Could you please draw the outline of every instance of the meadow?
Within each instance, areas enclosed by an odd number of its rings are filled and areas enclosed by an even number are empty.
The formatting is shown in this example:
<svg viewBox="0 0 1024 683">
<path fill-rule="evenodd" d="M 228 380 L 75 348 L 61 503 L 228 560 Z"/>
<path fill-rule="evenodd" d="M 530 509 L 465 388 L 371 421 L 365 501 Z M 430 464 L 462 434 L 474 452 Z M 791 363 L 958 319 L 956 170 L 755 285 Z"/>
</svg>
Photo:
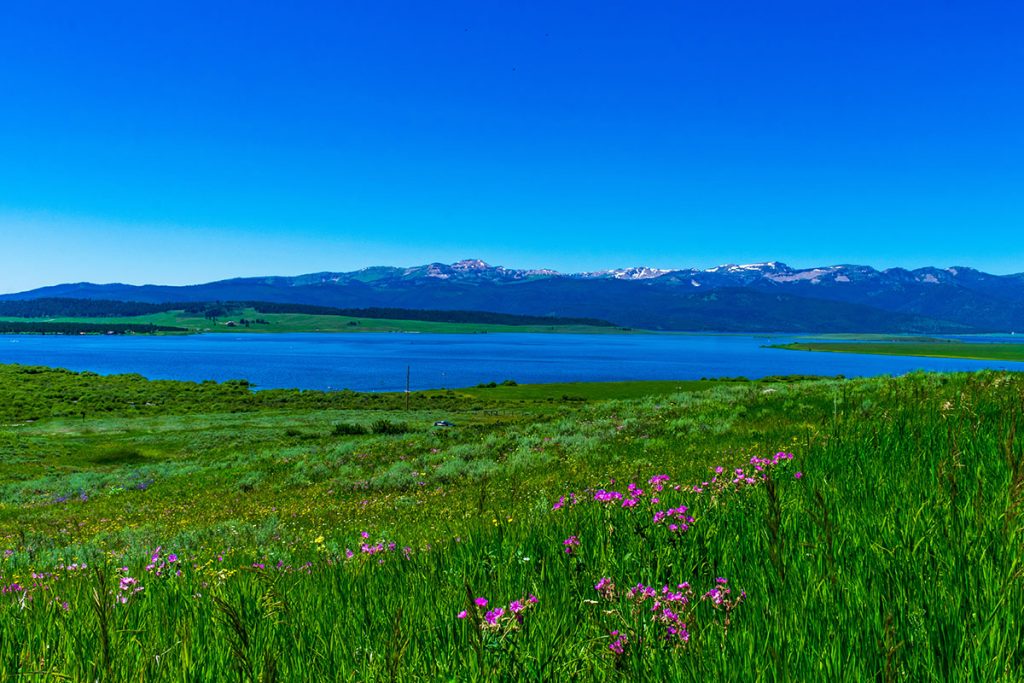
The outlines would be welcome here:
<svg viewBox="0 0 1024 683">
<path fill-rule="evenodd" d="M 88 331 L 99 330 L 104 326 L 132 327 L 134 332 L 157 334 L 194 333 L 293 333 L 297 332 L 366 333 L 386 332 L 475 334 L 504 332 L 614 334 L 638 333 L 618 327 L 575 324 L 505 324 L 478 322 L 441 322 L 425 320 L 392 319 L 290 312 L 282 313 L 261 312 L 251 307 L 242 307 L 216 319 L 209 319 L 201 313 L 181 310 L 152 313 L 143 315 L 104 317 L 49 317 L 30 324 L 22 317 L 0 316 L 0 328 L 7 327 L 12 332 L 18 332 L 17 326 L 30 327 L 35 330 L 47 325 L 56 328 L 55 333 L 60 333 L 60 326 L 74 326 Z M 251 321 L 249 325 L 239 324 L 241 320 Z"/>
<path fill-rule="evenodd" d="M 1024 362 L 1024 344 L 1018 343 L 961 342 L 952 340 L 911 338 L 909 339 L 893 339 L 889 341 L 827 342 L 801 342 L 774 346 L 773 348 L 801 351 L 821 352 L 852 353 L 882 355 L 909 356 Z"/>
<path fill-rule="evenodd" d="M 400 394 L 251 390 L 245 382 L 194 384 L 0 365 L 0 680 L 210 681 L 627 680 L 1017 681 L 1024 677 L 1024 376 L 1014 373 L 928 374 L 850 380 L 821 378 L 496 387 Z"/>
</svg>

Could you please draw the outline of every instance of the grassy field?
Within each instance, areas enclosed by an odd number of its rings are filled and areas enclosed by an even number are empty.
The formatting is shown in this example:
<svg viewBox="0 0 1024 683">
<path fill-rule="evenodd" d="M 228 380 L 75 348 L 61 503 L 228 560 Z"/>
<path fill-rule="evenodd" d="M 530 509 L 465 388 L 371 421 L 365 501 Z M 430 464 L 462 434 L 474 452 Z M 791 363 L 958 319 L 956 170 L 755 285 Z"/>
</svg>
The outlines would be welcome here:
<svg viewBox="0 0 1024 683">
<path fill-rule="evenodd" d="M 855 342 L 851 343 L 831 342 L 803 342 L 773 346 L 773 348 L 802 351 L 852 353 L 887 355 L 933 357 L 985 360 L 1024 361 L 1024 343 L 972 343 L 943 340 L 937 340 L 924 342 L 914 341 L 895 340 L 891 342 Z"/>
<path fill-rule="evenodd" d="M 76 318 L 64 317 L 43 319 L 39 321 L 61 323 L 158 325 L 185 328 L 193 332 L 212 333 L 271 333 L 294 332 L 395 332 L 418 333 L 489 333 L 512 332 L 612 334 L 637 333 L 620 328 L 583 325 L 513 325 L 437 322 L 410 320 L 396 320 L 328 315 L 317 315 L 294 313 L 261 313 L 252 308 L 243 310 L 231 318 L 223 318 L 213 321 L 200 314 L 190 314 L 183 311 L 171 311 L 140 316 L 101 318 Z M 229 320 L 237 323 L 240 318 L 265 320 L 268 324 L 260 324 L 227 326 Z M 13 322 L 25 322 L 24 318 L 0 317 L 0 321 Z"/>
<path fill-rule="evenodd" d="M 206 681 L 632 680 L 1017 681 L 1024 677 L 1024 375 L 993 372 L 847 380 L 680 382 L 501 387 L 418 393 L 405 395 L 249 390 L 245 383 L 178 383 L 0 365 L 0 680 Z"/>
</svg>

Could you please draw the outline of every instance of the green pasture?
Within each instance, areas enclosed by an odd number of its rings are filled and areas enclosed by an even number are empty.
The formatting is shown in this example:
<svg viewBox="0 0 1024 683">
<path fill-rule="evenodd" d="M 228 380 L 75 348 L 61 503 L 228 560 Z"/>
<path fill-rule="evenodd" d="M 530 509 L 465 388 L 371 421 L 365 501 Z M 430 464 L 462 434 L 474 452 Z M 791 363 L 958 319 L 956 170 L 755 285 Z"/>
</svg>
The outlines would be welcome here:
<svg viewBox="0 0 1024 683">
<path fill-rule="evenodd" d="M 937 340 L 924 342 L 916 341 L 893 340 L 889 342 L 803 342 L 773 346 L 772 348 L 800 351 L 850 353 L 885 355 L 972 359 L 979 360 L 1024 361 L 1024 343 L 1003 343 L 961 342 L 946 340 Z"/>
<path fill-rule="evenodd" d="M 913 374 L 903 377 L 502 386 L 430 392 L 405 395 L 252 390 L 243 383 L 149 382 L 137 376 L 104 376 L 0 365 L 0 680 L 205 681 L 618 681 L 651 680 L 694 681 L 1018 681 L 1024 677 L 1024 376 L 1015 373 Z"/>
<path fill-rule="evenodd" d="M 296 313 L 262 313 L 248 307 L 229 317 L 223 317 L 212 320 L 200 315 L 177 310 L 131 317 L 66 317 L 39 319 L 38 322 L 101 324 L 150 324 L 185 328 L 195 333 L 254 333 L 321 332 L 343 333 L 354 332 L 455 333 L 500 333 L 505 332 L 615 334 L 638 333 L 619 328 L 583 325 L 510 325 L 475 323 L 458 323 L 349 317 L 336 315 L 319 315 Z M 267 324 L 252 324 L 245 326 L 237 323 L 243 318 L 252 321 L 258 319 L 265 320 Z M 24 322 L 24 318 L 0 317 L 1 321 Z"/>
</svg>

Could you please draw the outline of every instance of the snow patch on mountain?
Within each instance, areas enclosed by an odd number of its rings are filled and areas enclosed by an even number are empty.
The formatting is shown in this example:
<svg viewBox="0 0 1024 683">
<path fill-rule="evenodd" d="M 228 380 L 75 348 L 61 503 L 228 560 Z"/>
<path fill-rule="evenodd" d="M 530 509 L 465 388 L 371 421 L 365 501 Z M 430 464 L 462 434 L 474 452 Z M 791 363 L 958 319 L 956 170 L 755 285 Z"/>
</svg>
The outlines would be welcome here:
<svg viewBox="0 0 1024 683">
<path fill-rule="evenodd" d="M 811 281 L 812 284 L 818 284 L 821 277 L 833 272 L 836 267 L 818 268 L 802 271 L 798 271 L 780 275 L 772 274 L 765 275 L 766 278 L 775 282 Z"/>
</svg>

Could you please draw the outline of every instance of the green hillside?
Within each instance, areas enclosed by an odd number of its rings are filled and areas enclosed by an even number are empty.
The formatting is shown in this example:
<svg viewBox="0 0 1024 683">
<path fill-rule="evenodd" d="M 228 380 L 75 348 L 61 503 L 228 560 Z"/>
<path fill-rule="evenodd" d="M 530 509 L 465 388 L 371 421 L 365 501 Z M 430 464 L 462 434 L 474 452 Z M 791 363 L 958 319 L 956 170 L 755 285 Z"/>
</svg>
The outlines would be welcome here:
<svg viewBox="0 0 1024 683">
<path fill-rule="evenodd" d="M 105 325 L 119 324 L 150 325 L 184 328 L 193 333 L 263 333 L 286 332 L 362 332 L 483 333 L 514 332 L 615 334 L 627 332 L 618 327 L 579 325 L 513 325 L 465 322 L 439 322 L 415 320 L 386 319 L 299 313 L 262 313 L 253 308 L 244 308 L 227 316 L 210 319 L 198 312 L 168 311 L 129 317 L 63 317 L 40 319 L 34 323 Z M 25 318 L 1 317 L 0 321 L 25 322 Z"/>
</svg>

